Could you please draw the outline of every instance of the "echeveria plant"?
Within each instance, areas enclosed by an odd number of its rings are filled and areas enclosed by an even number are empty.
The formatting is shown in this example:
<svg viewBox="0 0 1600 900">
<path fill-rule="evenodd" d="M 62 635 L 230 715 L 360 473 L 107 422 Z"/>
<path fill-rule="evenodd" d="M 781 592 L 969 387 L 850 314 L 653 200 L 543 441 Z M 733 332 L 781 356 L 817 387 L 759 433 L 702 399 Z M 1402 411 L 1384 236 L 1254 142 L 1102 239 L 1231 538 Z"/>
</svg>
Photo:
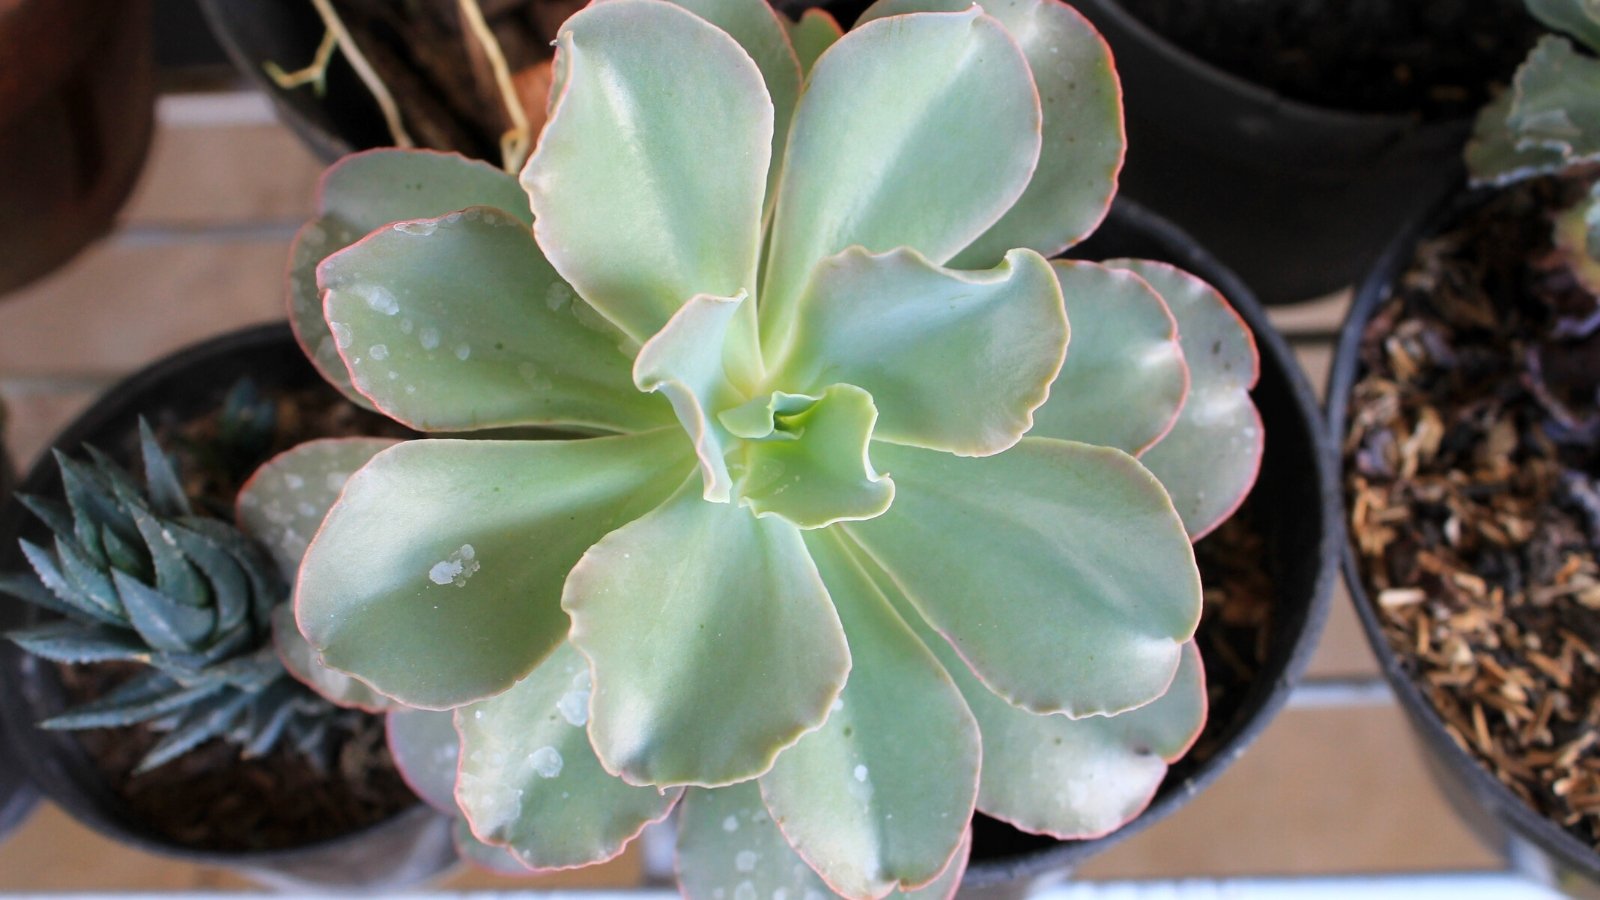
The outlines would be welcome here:
<svg viewBox="0 0 1600 900">
<path fill-rule="evenodd" d="M 1233 512 L 1253 481 L 1261 452 L 1252 339 L 1217 292 L 1161 263 L 1047 261 L 1094 230 L 1110 203 L 1123 150 L 1119 89 L 1106 46 L 1079 14 L 1054 0 L 883 0 L 843 36 L 824 15 L 789 24 L 759 0 L 599 0 L 561 28 L 548 124 L 519 179 L 451 155 L 385 150 L 345 159 L 324 177 L 321 216 L 299 235 L 291 280 L 292 317 L 309 351 L 333 383 L 424 432 L 508 429 L 483 440 L 433 439 L 396 444 L 352 476 L 307 551 L 296 590 L 298 627 L 322 662 L 411 708 L 450 712 L 452 726 L 392 727 L 398 755 L 442 808 L 459 809 L 473 837 L 531 868 L 567 868 L 607 859 L 677 803 L 681 881 L 694 896 L 948 894 L 963 872 L 974 808 L 1032 831 L 1070 838 L 1105 834 L 1137 814 L 1204 721 L 1203 680 L 1193 642 L 1201 595 L 1191 542 Z M 529 426 L 567 430 L 568 439 L 530 439 Z"/>
</svg>

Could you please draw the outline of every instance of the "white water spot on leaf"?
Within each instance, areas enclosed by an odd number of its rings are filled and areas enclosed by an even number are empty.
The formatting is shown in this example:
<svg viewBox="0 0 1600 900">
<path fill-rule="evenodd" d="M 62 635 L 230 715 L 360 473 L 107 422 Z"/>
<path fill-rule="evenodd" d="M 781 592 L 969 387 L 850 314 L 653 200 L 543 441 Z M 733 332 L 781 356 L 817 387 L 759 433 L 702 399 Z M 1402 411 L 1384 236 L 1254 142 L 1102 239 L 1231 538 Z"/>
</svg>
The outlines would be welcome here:
<svg viewBox="0 0 1600 900">
<path fill-rule="evenodd" d="M 837 712 L 843 709 L 844 702 L 841 696 L 840 698 L 836 699 L 832 707 L 832 712 Z"/>
<path fill-rule="evenodd" d="M 382 286 L 374 284 L 363 284 L 356 289 L 371 309 L 387 316 L 397 315 L 399 311 L 399 303 L 392 293 Z"/>
<path fill-rule="evenodd" d="M 410 394 L 416 394 L 416 389 L 415 385 L 409 384 L 405 386 L 405 393 Z"/>
<path fill-rule="evenodd" d="M 417 236 L 428 236 L 434 234 L 438 226 L 436 222 L 401 222 L 393 225 L 394 230 L 401 233 Z"/>
<path fill-rule="evenodd" d="M 335 345 L 340 349 L 344 349 L 350 346 L 353 339 L 352 335 L 348 327 L 343 323 L 329 321 L 329 328 L 334 339 Z"/>
<path fill-rule="evenodd" d="M 469 345 L 465 343 L 461 343 L 455 349 L 455 356 L 460 360 L 464 361 L 468 359 L 471 351 Z"/>
<path fill-rule="evenodd" d="M 864 765 L 857 765 L 854 769 L 853 774 L 856 781 L 864 783 L 868 776 L 868 768 Z"/>
<path fill-rule="evenodd" d="M 825 900 L 824 894 L 814 889 L 807 889 L 804 896 L 804 900 Z"/>
<path fill-rule="evenodd" d="M 446 559 L 434 564 L 428 572 L 429 579 L 434 583 L 440 585 L 453 584 L 459 587 L 464 586 L 470 577 L 480 569 L 481 563 L 475 559 L 475 550 L 471 544 L 465 544 Z"/>
<path fill-rule="evenodd" d="M 722 827 L 725 832 L 734 832 L 738 830 L 739 824 L 736 816 L 730 815 L 723 820 Z"/>
<path fill-rule="evenodd" d="M 546 304 L 551 311 L 559 311 L 568 305 L 573 300 L 574 294 L 570 286 L 563 282 L 557 281 L 549 286 L 546 293 Z"/>
<path fill-rule="evenodd" d="M 285 476 L 285 485 L 292 491 L 297 491 L 302 489 L 305 483 L 303 478 L 299 475 L 290 473 Z"/>
<path fill-rule="evenodd" d="M 752 882 L 747 880 L 739 883 L 734 892 L 734 900 L 756 900 L 756 891 Z"/>
<path fill-rule="evenodd" d="M 589 691 L 575 689 L 564 694 L 558 702 L 557 707 L 564 719 L 572 726 L 579 727 L 586 725 L 588 720 Z"/>
<path fill-rule="evenodd" d="M 559 752 L 553 747 L 546 746 L 535 750 L 528 758 L 528 763 L 539 776 L 548 779 L 558 777 L 563 767 L 563 760 Z"/>
<path fill-rule="evenodd" d="M 780 887 L 773 891 L 772 900 L 787 900 L 788 892 L 786 888 Z"/>
<path fill-rule="evenodd" d="M 738 853 L 735 858 L 735 864 L 736 868 L 739 872 L 748 873 L 754 871 L 760 855 L 750 850 L 743 850 Z"/>
<path fill-rule="evenodd" d="M 377 344 L 369 347 L 369 355 L 373 360 L 382 361 L 388 357 L 388 349 L 386 345 L 382 344 Z"/>
<path fill-rule="evenodd" d="M 430 326 L 422 328 L 419 334 L 419 341 L 423 349 L 432 351 L 440 345 L 440 335 L 437 329 Z"/>
<path fill-rule="evenodd" d="M 302 502 L 298 505 L 297 510 L 300 516 L 307 518 L 316 517 L 319 511 L 316 505 L 309 502 Z"/>
</svg>

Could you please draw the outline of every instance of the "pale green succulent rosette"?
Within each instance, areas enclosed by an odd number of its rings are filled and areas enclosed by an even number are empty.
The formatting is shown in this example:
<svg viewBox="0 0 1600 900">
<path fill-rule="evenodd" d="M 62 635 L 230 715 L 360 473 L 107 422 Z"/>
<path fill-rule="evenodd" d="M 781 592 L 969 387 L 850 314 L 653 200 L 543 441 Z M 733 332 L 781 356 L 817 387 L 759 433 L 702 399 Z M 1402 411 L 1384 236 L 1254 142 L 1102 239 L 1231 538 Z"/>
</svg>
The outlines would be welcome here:
<svg viewBox="0 0 1600 900">
<path fill-rule="evenodd" d="M 414 161 L 423 204 L 327 257 L 317 270 L 323 310 L 346 380 L 378 409 L 421 429 L 568 426 L 608 435 L 572 441 L 410 441 L 382 451 L 350 479 L 307 552 L 295 594 L 298 628 L 319 661 L 412 708 L 452 711 L 461 754 L 453 793 L 470 855 L 545 870 L 607 860 L 687 793 L 679 840 L 682 881 L 690 895 L 735 900 L 748 893 L 948 896 L 963 872 L 975 807 L 1058 837 L 1096 835 L 1135 815 L 1205 716 L 1192 642 L 1201 600 L 1191 541 L 1234 507 L 1253 478 L 1260 445 L 1227 443 L 1248 418 L 1255 363 L 1247 332 L 1215 294 L 1154 264 L 1048 263 L 1045 258 L 1088 234 L 1105 214 L 1123 152 L 1119 92 L 1106 47 L 1076 13 L 1052 0 L 977 6 L 883 3 L 846 35 L 822 14 L 786 25 L 760 0 L 602 0 L 562 26 L 549 124 L 520 178 L 532 224 L 508 201 L 458 186 L 485 176 L 463 160 L 387 151 L 383 171 Z M 1216 364 L 1188 362 L 1190 332 L 1227 349 Z M 1074 787 L 1029 794 L 1034 770 Z M 737 830 L 754 843 L 742 849 L 712 839 Z M 451 740 L 436 726 L 412 751 Z"/>
</svg>

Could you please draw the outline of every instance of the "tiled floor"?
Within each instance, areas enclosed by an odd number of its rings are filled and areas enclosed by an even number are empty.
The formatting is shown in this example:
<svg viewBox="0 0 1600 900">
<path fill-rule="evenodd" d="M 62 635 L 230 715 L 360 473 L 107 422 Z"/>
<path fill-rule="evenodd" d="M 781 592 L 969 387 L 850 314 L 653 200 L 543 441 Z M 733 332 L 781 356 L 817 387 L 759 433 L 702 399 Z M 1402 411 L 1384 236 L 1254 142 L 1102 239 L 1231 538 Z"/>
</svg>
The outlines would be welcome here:
<svg viewBox="0 0 1600 900">
<path fill-rule="evenodd" d="M 14 417 L 5 443 L 16 460 L 29 462 L 59 428 L 116 377 L 179 346 L 237 326 L 281 317 L 280 279 L 293 224 L 308 212 L 319 167 L 286 130 L 247 114 L 239 122 L 198 114 L 181 104 L 168 104 L 148 170 L 117 235 L 88 251 L 70 267 L 0 303 L 0 393 Z M 1381 703 L 1356 707 L 1290 709 L 1215 785 L 1174 816 L 1090 863 L 1080 875 L 1099 878 L 1457 869 L 1497 865 L 1458 824 L 1428 779 L 1397 707 Z M 0 849 L 0 890 L 232 888 L 246 886 L 237 876 L 151 857 L 110 844 L 46 806 Z M 1374 665 L 1342 590 L 1311 672 L 1312 676 L 1370 676 Z M 1282 314 L 1279 322 L 1295 333 L 1325 333 L 1336 326 L 1343 301 L 1337 298 Z M 640 865 L 632 854 L 603 870 L 536 884 L 634 884 Z M 1321 384 L 1330 353 L 1312 344 L 1302 354 L 1313 384 Z M 507 884 L 474 873 L 448 879 L 451 887 Z"/>
</svg>

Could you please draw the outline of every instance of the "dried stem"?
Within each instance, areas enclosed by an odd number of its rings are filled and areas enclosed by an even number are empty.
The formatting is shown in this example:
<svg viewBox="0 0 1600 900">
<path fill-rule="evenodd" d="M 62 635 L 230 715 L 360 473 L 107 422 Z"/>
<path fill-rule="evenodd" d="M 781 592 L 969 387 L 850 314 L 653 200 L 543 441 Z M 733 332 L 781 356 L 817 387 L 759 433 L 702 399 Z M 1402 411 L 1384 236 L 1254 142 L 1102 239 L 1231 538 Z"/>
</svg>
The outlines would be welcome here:
<svg viewBox="0 0 1600 900">
<path fill-rule="evenodd" d="M 398 106 L 389 90 L 355 42 L 329 0 L 310 0 L 329 32 L 335 35 L 338 44 L 356 72 L 379 105 L 396 146 L 406 148 L 416 146 L 404 127 Z"/>
<path fill-rule="evenodd" d="M 274 61 L 266 61 L 263 65 L 263 69 L 276 85 L 286 90 L 293 90 L 308 84 L 312 85 L 314 94 L 319 98 L 326 94 L 326 79 L 333 52 L 338 45 L 337 35 L 331 30 L 325 30 L 324 35 L 315 53 L 312 61 L 304 68 L 290 72 L 284 70 Z"/>
<path fill-rule="evenodd" d="M 492 68 L 495 79 L 513 126 L 501 138 L 502 164 L 507 173 L 517 174 L 529 152 L 532 138 L 530 124 L 514 84 L 501 47 L 487 23 L 477 0 L 459 0 L 460 10 L 469 28 L 482 47 Z"/>
</svg>

